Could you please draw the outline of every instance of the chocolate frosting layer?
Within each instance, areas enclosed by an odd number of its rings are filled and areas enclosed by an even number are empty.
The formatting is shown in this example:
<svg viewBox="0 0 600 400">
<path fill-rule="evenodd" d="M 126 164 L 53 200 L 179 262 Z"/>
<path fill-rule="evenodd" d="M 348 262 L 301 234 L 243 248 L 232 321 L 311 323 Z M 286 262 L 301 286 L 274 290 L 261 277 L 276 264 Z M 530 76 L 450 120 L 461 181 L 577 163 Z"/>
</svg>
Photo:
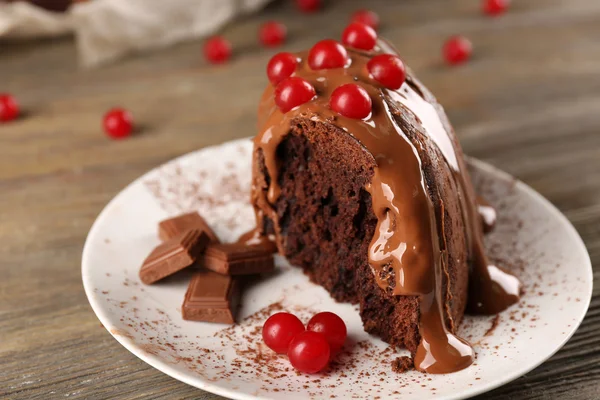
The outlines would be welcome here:
<svg viewBox="0 0 600 400">
<path fill-rule="evenodd" d="M 350 60 L 346 67 L 326 70 L 312 70 L 307 63 L 307 51 L 297 54 L 300 61 L 294 75 L 305 79 L 314 86 L 318 96 L 284 114 L 276 107 L 273 95 L 274 89 L 271 84 L 263 94 L 259 109 L 259 133 L 254 140 L 255 148 L 262 150 L 270 181 L 268 192 L 253 187 L 252 198 L 259 227 L 265 216 L 275 221 L 277 217 L 273 207 L 279 196 L 277 147 L 290 131 L 292 120 L 300 116 L 339 127 L 358 141 L 373 157 L 377 165 L 373 178 L 365 189 L 371 194 L 372 207 L 378 220 L 377 228 L 369 246 L 368 260 L 380 288 L 396 295 L 417 295 L 421 297 L 419 327 L 421 341 L 414 358 L 416 369 L 432 373 L 446 373 L 464 369 L 474 361 L 474 351 L 466 341 L 456 336 L 446 324 L 447 319 L 454 325 L 445 309 L 442 285 L 446 256 L 443 233 L 438 232 L 444 221 L 438 221 L 423 173 L 419 144 L 411 142 L 398 123 L 398 109 L 413 117 L 409 124 L 416 125 L 435 142 L 450 169 L 458 191 L 457 195 L 465 224 L 471 263 L 468 310 L 478 313 L 497 313 L 518 301 L 519 283 L 517 279 L 500 268 L 489 264 L 482 243 L 482 221 L 477 208 L 477 203 L 461 153 L 444 113 L 431 94 L 408 72 L 407 81 L 397 90 L 386 89 L 370 77 L 366 65 L 372 56 L 384 53 L 396 54 L 395 49 L 381 40 L 373 52 L 359 52 L 347 47 Z M 329 108 L 329 99 L 334 89 L 346 83 L 360 84 L 372 99 L 372 113 L 363 120 L 344 117 Z"/>
</svg>

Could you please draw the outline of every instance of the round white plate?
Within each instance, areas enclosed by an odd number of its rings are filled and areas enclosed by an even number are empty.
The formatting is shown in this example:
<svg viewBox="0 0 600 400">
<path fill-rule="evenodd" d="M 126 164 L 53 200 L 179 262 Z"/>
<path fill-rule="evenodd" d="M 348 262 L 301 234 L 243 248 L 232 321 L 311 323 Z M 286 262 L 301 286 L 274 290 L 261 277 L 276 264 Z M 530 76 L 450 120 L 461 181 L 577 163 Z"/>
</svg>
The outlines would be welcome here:
<svg viewBox="0 0 600 400">
<path fill-rule="evenodd" d="M 588 254 L 575 229 L 557 209 L 526 185 L 480 161 L 471 160 L 471 169 L 477 191 L 498 209 L 499 220 L 495 230 L 485 239 L 491 259 L 513 271 L 524 284 L 525 294 L 520 302 L 496 317 L 466 317 L 459 334 L 472 342 L 477 353 L 476 364 L 460 372 L 447 375 L 428 375 L 413 371 L 400 374 L 392 372 L 390 362 L 397 357 L 381 340 L 364 333 L 356 306 L 335 303 L 322 288 L 313 284 L 297 269 L 278 258 L 278 272 L 250 282 L 244 290 L 236 326 L 183 321 L 180 315 L 180 308 L 190 275 L 184 271 L 156 285 L 146 286 L 138 280 L 138 270 L 144 257 L 158 244 L 157 223 L 164 218 L 191 210 L 199 210 L 224 241 L 232 241 L 254 225 L 254 216 L 248 201 L 250 174 L 251 141 L 244 139 L 205 149 L 183 156 L 147 173 L 116 196 L 99 215 L 90 232 L 83 251 L 82 272 L 84 287 L 91 305 L 101 322 L 120 343 L 141 359 L 170 376 L 201 389 L 235 399 L 379 398 L 426 399 L 461 399 L 493 389 L 530 371 L 552 355 L 570 338 L 584 317 L 592 294 L 592 271 Z M 297 374 L 284 356 L 275 355 L 262 345 L 260 329 L 265 319 L 278 309 L 295 312 L 306 322 L 314 312 L 328 310 L 335 312 L 347 322 L 350 343 L 327 372 L 315 375 Z"/>
</svg>

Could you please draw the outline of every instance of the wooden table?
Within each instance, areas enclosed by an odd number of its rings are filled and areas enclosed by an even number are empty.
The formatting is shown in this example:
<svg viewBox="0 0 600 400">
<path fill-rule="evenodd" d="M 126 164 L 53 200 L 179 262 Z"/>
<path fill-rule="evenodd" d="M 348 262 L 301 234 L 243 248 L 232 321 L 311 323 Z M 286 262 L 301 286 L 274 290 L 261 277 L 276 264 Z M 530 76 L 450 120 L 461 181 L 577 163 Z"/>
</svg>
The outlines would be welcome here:
<svg viewBox="0 0 600 400">
<path fill-rule="evenodd" d="M 0 90 L 16 94 L 27 113 L 20 121 L 0 127 L 0 375 L 0 398 L 20 399 L 81 398 L 164 398 L 174 399 L 213 398 L 148 366 L 119 345 L 102 327 L 86 301 L 80 277 L 80 255 L 86 235 L 98 212 L 118 191 L 142 173 L 178 155 L 213 144 L 254 134 L 256 102 L 266 82 L 264 67 L 272 52 L 260 49 L 255 40 L 257 24 L 272 17 L 284 21 L 290 29 L 289 49 L 301 49 L 326 36 L 338 37 L 350 13 L 361 6 L 360 2 L 332 1 L 325 12 L 310 16 L 298 15 L 287 2 L 274 4 L 265 13 L 239 21 L 224 31 L 236 48 L 236 60 L 222 67 L 208 67 L 202 59 L 199 42 L 187 43 L 90 71 L 77 69 L 75 44 L 69 39 L 14 44 L 0 43 Z M 487 161 L 525 181 L 562 210 L 583 236 L 594 264 L 600 262 L 600 3 L 596 0 L 517 0 L 508 14 L 494 20 L 480 15 L 478 0 L 418 0 L 390 1 L 380 0 L 367 3 L 383 17 L 382 33 L 396 43 L 402 55 L 444 104 L 468 154 Z M 567 345 L 546 363 L 516 381 L 481 397 L 488 399 L 600 399 L 600 271 L 596 267 L 594 298 L 586 319 Z M 141 128 L 136 136 L 126 141 L 109 141 L 101 131 L 101 114 L 116 104 L 130 109 Z M 444 66 L 440 58 L 441 43 L 454 32 L 470 36 L 476 49 L 472 61 L 456 69 Z"/>
</svg>

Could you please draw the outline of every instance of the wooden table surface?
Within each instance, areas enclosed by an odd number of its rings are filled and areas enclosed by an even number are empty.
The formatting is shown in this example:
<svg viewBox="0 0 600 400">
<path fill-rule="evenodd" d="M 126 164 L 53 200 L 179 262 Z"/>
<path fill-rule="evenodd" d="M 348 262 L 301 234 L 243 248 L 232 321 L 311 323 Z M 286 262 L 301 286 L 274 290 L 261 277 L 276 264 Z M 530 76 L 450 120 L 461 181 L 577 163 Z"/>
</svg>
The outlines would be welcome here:
<svg viewBox="0 0 600 400">
<path fill-rule="evenodd" d="M 261 14 L 238 21 L 223 31 L 236 47 L 236 59 L 224 67 L 208 67 L 202 59 L 198 41 L 123 60 L 112 65 L 88 71 L 77 68 L 75 43 L 69 38 L 16 44 L 0 42 L 0 90 L 15 94 L 22 104 L 26 115 L 15 123 L 0 126 L 0 387 L 0 398 L 23 399 L 78 398 L 133 398 L 170 399 L 216 398 L 175 380 L 145 364 L 119 345 L 102 327 L 87 302 L 81 282 L 80 259 L 85 236 L 99 211 L 121 188 L 146 171 L 181 154 L 232 139 L 254 135 L 256 103 L 266 82 L 264 68 L 273 51 L 264 51 L 254 42 L 258 23 L 274 17 L 287 23 L 291 34 L 287 49 L 301 49 L 326 36 L 338 37 L 350 13 L 361 6 L 361 2 L 332 1 L 325 12 L 309 16 L 297 14 L 287 2 L 275 4 Z M 509 13 L 495 20 L 479 15 L 479 0 L 377 1 L 367 3 L 383 17 L 382 33 L 396 44 L 402 55 L 445 106 L 467 153 L 502 168 L 532 186 L 565 213 L 584 239 L 596 269 L 594 297 L 588 315 L 574 337 L 549 361 L 516 381 L 481 397 L 488 399 L 600 399 L 600 268 L 600 30 L 600 3 L 596 0 L 541 0 L 515 1 Z M 130 109 L 141 128 L 138 134 L 126 141 L 109 141 L 101 131 L 101 114 L 116 104 Z M 458 68 L 448 68 L 440 61 L 441 42 L 455 32 L 470 36 L 476 49 L 472 61 Z"/>
</svg>

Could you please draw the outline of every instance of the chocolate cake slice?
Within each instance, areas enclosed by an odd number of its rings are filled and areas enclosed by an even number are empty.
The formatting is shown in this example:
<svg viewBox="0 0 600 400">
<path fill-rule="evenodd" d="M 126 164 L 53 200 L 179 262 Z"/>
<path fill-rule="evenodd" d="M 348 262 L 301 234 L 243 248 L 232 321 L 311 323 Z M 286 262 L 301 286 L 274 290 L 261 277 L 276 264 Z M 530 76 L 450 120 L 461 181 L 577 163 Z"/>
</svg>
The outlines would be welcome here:
<svg viewBox="0 0 600 400">
<path fill-rule="evenodd" d="M 391 55 L 396 65 L 403 65 L 390 45 L 380 41 L 368 52 L 326 42 L 347 59 L 341 67 L 325 62 L 326 67 L 315 66 L 314 51 L 298 53 L 292 77 L 269 86 L 263 95 L 259 112 L 260 131 L 254 140 L 252 199 L 257 219 L 257 232 L 263 236 L 274 235 L 279 252 L 294 265 L 301 267 L 311 280 L 327 289 L 335 300 L 359 304 L 365 330 L 380 337 L 392 345 L 408 349 L 413 355 L 415 367 L 426 372 L 443 373 L 461 370 L 472 363 L 474 354 L 469 344 L 455 335 L 466 308 L 475 312 L 496 313 L 518 300 L 519 283 L 516 279 L 495 266 L 489 266 L 483 252 L 481 219 L 477 212 L 476 198 L 465 165 L 461 149 L 442 109 L 428 90 L 407 70 L 404 84 L 394 89 L 374 78 L 370 61 L 381 55 Z M 335 90 L 345 85 L 369 98 L 370 111 L 367 117 L 359 118 L 338 106 Z M 303 90 L 309 94 L 312 87 L 314 97 L 305 97 L 294 107 L 288 107 L 291 90 Z M 345 104 L 360 104 L 350 97 Z"/>
</svg>

